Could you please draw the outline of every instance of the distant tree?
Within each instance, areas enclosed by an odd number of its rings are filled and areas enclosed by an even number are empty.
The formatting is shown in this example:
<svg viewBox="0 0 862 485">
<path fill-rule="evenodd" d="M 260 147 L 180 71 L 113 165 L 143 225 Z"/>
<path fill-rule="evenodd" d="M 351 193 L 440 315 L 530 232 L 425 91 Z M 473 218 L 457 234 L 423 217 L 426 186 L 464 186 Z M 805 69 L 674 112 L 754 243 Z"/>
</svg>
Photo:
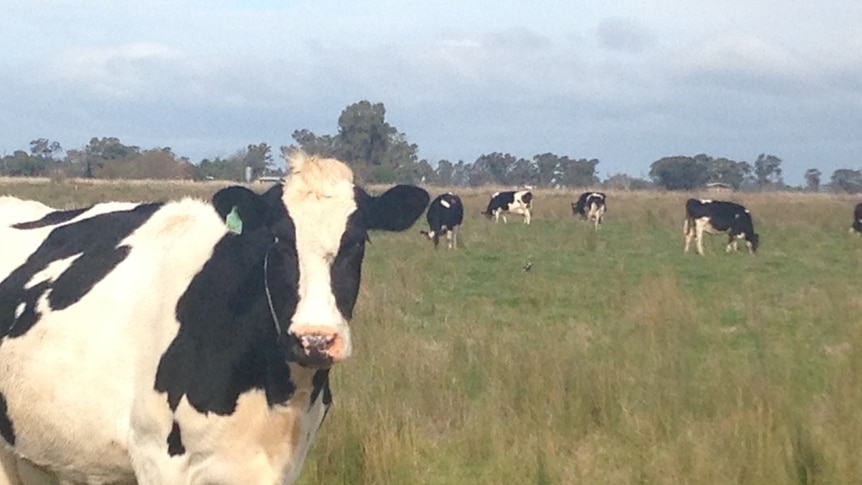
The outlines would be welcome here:
<svg viewBox="0 0 862 485">
<path fill-rule="evenodd" d="M 426 159 L 423 159 L 413 165 L 413 169 L 408 171 L 399 171 L 398 183 L 422 184 L 431 185 L 441 185 L 436 171 Z"/>
<path fill-rule="evenodd" d="M 15 150 L 12 155 L 4 156 L 0 161 L 0 175 L 11 176 L 43 176 L 47 175 L 51 166 L 56 165 L 51 160 L 36 156 L 33 156 L 22 150 Z"/>
<path fill-rule="evenodd" d="M 845 169 L 837 169 L 832 173 L 831 181 L 833 188 L 850 194 L 854 194 L 862 192 L 862 174 L 859 170 Z"/>
<path fill-rule="evenodd" d="M 286 156 L 292 149 L 299 148 L 309 154 L 325 157 L 333 157 L 337 156 L 337 146 L 334 138 L 328 135 L 318 136 L 306 129 L 302 129 L 293 131 L 292 138 L 297 142 L 296 146 L 281 147 L 282 154 Z"/>
<path fill-rule="evenodd" d="M 105 161 L 101 168 L 97 169 L 96 176 L 100 178 L 111 179 L 165 179 L 182 180 L 192 178 L 193 174 L 193 167 L 187 159 L 177 157 L 170 148 L 157 148 L 146 150 L 130 158 L 111 160 Z"/>
<path fill-rule="evenodd" d="M 352 163 L 364 163 L 372 165 L 380 165 L 383 161 L 384 155 L 388 147 L 390 137 L 397 131 L 385 121 L 385 106 L 381 103 L 372 104 L 367 99 L 346 107 L 342 112 L 338 120 L 338 130 L 339 152 L 345 162 Z"/>
<path fill-rule="evenodd" d="M 722 157 L 722 158 L 713 159 L 708 157 L 703 163 L 706 165 L 709 176 L 709 182 L 719 182 L 729 184 L 735 189 L 739 189 L 743 182 L 751 176 L 752 169 L 751 165 L 746 162 L 739 162 Z"/>
<path fill-rule="evenodd" d="M 297 144 L 282 148 L 283 154 L 297 147 L 311 154 L 336 157 L 351 166 L 358 179 L 365 182 L 388 182 L 410 180 L 424 169 L 418 167 L 418 145 L 409 143 L 405 135 L 399 132 L 385 120 L 385 106 L 381 103 L 374 103 L 364 100 L 348 106 L 343 110 L 338 120 L 338 133 L 334 136 L 319 136 L 306 129 L 294 131 L 293 137 Z"/>
<path fill-rule="evenodd" d="M 472 168 L 472 164 L 467 164 L 462 160 L 460 160 L 453 166 L 451 178 L 451 185 L 458 186 L 465 186 L 469 184 L 470 174 Z"/>
<path fill-rule="evenodd" d="M 32 156 L 54 161 L 58 161 L 63 150 L 59 142 L 53 141 L 53 142 L 45 138 L 40 138 L 30 142 L 30 152 Z"/>
<path fill-rule="evenodd" d="M 704 186 L 709 180 L 709 173 L 706 165 L 692 157 L 684 156 L 674 156 L 660 159 L 651 164 L 649 175 L 656 184 L 669 190 L 690 190 L 695 188 Z"/>
<path fill-rule="evenodd" d="M 532 161 L 522 158 L 518 158 L 512 165 L 510 168 L 506 178 L 508 184 L 518 186 L 530 185 L 531 186 L 536 184 L 538 180 L 538 176 L 535 165 Z"/>
<path fill-rule="evenodd" d="M 243 167 L 250 167 L 252 179 L 268 174 L 275 169 L 271 152 L 271 147 L 265 143 L 261 143 L 256 145 L 250 143 L 246 148 L 245 152 L 241 157 L 241 163 Z"/>
<path fill-rule="evenodd" d="M 754 171 L 757 183 L 760 188 L 770 185 L 783 185 L 781 164 L 782 160 L 774 155 L 759 154 L 754 165 Z"/>
<path fill-rule="evenodd" d="M 815 168 L 811 168 L 806 171 L 804 175 L 806 182 L 806 190 L 813 192 L 819 192 L 822 174 L 820 170 Z"/>
<path fill-rule="evenodd" d="M 453 164 L 449 161 L 444 159 L 437 162 L 437 166 L 435 171 L 437 176 L 437 180 L 440 185 L 445 186 L 449 186 L 456 185 L 453 178 L 454 172 L 454 168 Z"/>
<path fill-rule="evenodd" d="M 510 172 L 519 158 L 507 153 L 505 154 L 497 152 L 489 154 L 484 154 L 477 158 L 473 163 L 469 170 L 469 179 L 468 183 L 470 186 L 493 185 L 510 185 L 511 181 L 509 177 Z"/>
<path fill-rule="evenodd" d="M 140 154 L 140 149 L 136 146 L 127 146 L 121 143 L 118 138 L 112 137 L 94 138 L 82 149 L 67 151 L 66 157 L 64 161 L 68 175 L 77 176 L 94 177 L 107 161 L 129 159 Z"/>
<path fill-rule="evenodd" d="M 560 160 L 559 171 L 559 177 L 558 184 L 570 187 L 585 187 L 595 185 L 599 182 L 598 178 L 595 174 L 596 168 L 599 162 L 597 159 L 588 160 L 584 159 L 575 160 L 563 156 Z"/>
<path fill-rule="evenodd" d="M 193 167 L 193 171 L 192 175 L 194 179 L 199 180 L 213 179 L 222 180 L 229 180 L 239 182 L 244 181 L 244 168 L 241 163 L 241 159 L 235 158 L 224 159 L 217 156 L 214 160 L 204 159 L 200 163 Z"/>
<path fill-rule="evenodd" d="M 533 156 L 534 184 L 547 187 L 558 185 L 574 187 L 581 187 L 593 185 L 598 183 L 598 179 L 595 174 L 596 167 L 600 161 L 594 159 L 590 160 L 582 159 L 578 160 L 550 153 L 544 153 Z"/>
<path fill-rule="evenodd" d="M 549 187 L 560 183 L 561 167 L 562 163 L 561 159 L 558 155 L 551 153 L 538 154 L 533 157 L 533 161 L 535 165 L 537 180 L 537 185 Z"/>
<path fill-rule="evenodd" d="M 617 190 L 644 190 L 654 188 L 654 184 L 648 180 L 634 177 L 624 173 L 617 173 L 608 177 L 602 184 L 605 188 Z"/>
<path fill-rule="evenodd" d="M 380 164 L 372 165 L 370 180 L 380 183 L 409 183 L 415 181 L 415 177 L 424 170 L 418 166 L 418 145 L 409 143 L 404 133 L 395 132 L 390 137 L 387 150 L 383 155 Z"/>
</svg>

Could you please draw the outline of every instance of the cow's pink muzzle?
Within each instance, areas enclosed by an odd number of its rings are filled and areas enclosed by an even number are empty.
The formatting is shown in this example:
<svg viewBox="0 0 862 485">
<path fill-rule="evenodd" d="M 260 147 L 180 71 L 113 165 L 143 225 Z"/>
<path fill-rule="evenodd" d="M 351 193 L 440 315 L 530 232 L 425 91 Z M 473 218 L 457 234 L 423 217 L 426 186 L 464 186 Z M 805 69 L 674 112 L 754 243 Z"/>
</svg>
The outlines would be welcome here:
<svg viewBox="0 0 862 485">
<path fill-rule="evenodd" d="M 308 367 L 321 368 L 328 368 L 333 364 L 347 359 L 350 355 L 349 334 L 344 336 L 342 332 L 334 331 L 331 327 L 315 326 L 303 326 L 296 329 L 291 329 L 291 333 L 296 337 L 302 349 L 303 354 L 299 359 L 301 364 Z"/>
</svg>

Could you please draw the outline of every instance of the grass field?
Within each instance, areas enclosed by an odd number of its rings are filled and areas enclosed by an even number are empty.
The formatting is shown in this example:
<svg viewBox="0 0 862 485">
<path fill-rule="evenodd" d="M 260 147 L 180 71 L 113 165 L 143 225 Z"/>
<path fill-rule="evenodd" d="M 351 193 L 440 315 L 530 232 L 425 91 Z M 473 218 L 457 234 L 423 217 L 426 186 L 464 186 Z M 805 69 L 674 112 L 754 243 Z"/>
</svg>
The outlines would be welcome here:
<svg viewBox="0 0 862 485">
<path fill-rule="evenodd" d="M 493 189 L 460 190 L 467 208 L 460 251 L 436 250 L 417 233 L 425 218 L 408 233 L 371 235 L 353 328 L 355 356 L 332 372 L 334 403 L 306 462 L 299 484 L 848 484 L 862 481 L 862 238 L 848 235 L 855 199 L 817 194 L 730 194 L 750 209 L 762 241 L 758 255 L 724 254 L 725 236 L 707 237 L 707 256 L 682 255 L 682 215 L 687 193 L 609 192 L 607 221 L 599 231 L 572 217 L 569 206 L 577 192 L 536 190 L 533 225 L 525 226 L 513 215 L 507 225 L 491 223 L 479 215 Z M 134 200 L 212 194 L 216 185 L 106 187 L 70 182 L 25 185 L 0 180 L 0 193 L 30 196 L 64 208 L 105 198 Z"/>
</svg>

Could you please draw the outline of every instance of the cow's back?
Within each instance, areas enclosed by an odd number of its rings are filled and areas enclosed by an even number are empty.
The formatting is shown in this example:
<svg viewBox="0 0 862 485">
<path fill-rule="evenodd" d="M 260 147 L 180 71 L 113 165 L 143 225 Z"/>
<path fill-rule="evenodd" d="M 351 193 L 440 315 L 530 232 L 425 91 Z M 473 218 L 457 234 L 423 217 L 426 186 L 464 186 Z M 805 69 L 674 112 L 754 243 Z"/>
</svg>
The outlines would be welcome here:
<svg viewBox="0 0 862 485">
<path fill-rule="evenodd" d="M 3 238 L 15 250 L 14 259 L 4 254 L 0 282 L 0 379 L 0 392 L 4 397 L 16 452 L 38 464 L 50 464 L 72 480 L 127 481 L 134 479 L 127 446 L 135 400 L 154 396 L 155 365 L 179 329 L 174 309 L 185 287 L 209 256 L 214 243 L 225 233 L 224 224 L 207 204 L 188 200 L 164 205 L 100 204 L 68 221 L 52 225 L 31 225 L 26 229 L 3 226 Z M 161 409 L 147 409 L 155 416 L 170 417 L 166 402 Z"/>
</svg>

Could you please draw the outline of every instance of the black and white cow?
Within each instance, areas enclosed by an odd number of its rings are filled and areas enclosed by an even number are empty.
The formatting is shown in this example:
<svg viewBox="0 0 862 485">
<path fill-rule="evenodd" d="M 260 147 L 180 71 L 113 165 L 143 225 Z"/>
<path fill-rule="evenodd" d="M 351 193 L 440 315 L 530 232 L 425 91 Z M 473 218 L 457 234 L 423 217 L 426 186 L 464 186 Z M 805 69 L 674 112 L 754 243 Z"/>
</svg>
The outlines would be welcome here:
<svg viewBox="0 0 862 485">
<path fill-rule="evenodd" d="M 851 232 L 855 232 L 857 234 L 862 234 L 862 203 L 858 203 L 854 209 L 854 219 L 853 223 L 851 227 Z"/>
<path fill-rule="evenodd" d="M 291 156 L 289 178 L 260 195 L 240 186 L 219 190 L 210 203 L 189 199 L 165 203 L 107 203 L 80 210 L 54 211 L 38 204 L 0 198 L 0 443 L 0 484 L 19 484 L 20 475 L 36 469 L 54 474 L 61 483 L 216 484 L 290 484 L 296 480 L 311 442 L 330 405 L 329 371 L 332 365 L 348 358 L 352 351 L 350 322 L 360 283 L 361 268 L 368 230 L 407 230 L 426 208 L 430 196 L 420 188 L 401 185 L 374 197 L 354 185 L 351 169 L 337 160 L 314 158 L 299 152 Z"/>
<path fill-rule="evenodd" d="M 606 194 L 599 192 L 583 192 L 580 196 L 577 202 L 571 204 L 573 215 L 579 216 L 583 219 L 587 219 L 595 224 L 595 230 L 602 224 L 604 215 L 606 211 Z"/>
<path fill-rule="evenodd" d="M 464 210 L 461 199 L 453 193 L 449 192 L 440 195 L 431 202 L 426 213 L 426 217 L 429 227 L 428 231 L 419 231 L 433 241 L 435 248 L 438 247 L 440 235 L 445 234 L 447 241 L 447 248 L 452 249 L 457 248 L 457 243 L 458 229 L 462 223 Z"/>
<path fill-rule="evenodd" d="M 746 208 L 739 204 L 726 201 L 720 201 L 689 199 L 686 204 L 686 215 L 684 223 L 684 235 L 685 239 L 684 252 L 688 252 L 691 240 L 696 238 L 697 250 L 700 255 L 704 255 L 703 244 L 703 232 L 713 234 L 727 231 L 729 237 L 726 252 L 737 251 L 737 240 L 745 239 L 749 252 L 753 254 L 757 251 L 759 244 L 759 236 L 754 230 L 751 214 Z"/>
<path fill-rule="evenodd" d="M 505 224 L 507 222 L 506 213 L 512 213 L 524 215 L 524 224 L 530 224 L 533 195 L 530 190 L 521 190 L 519 191 L 510 191 L 498 192 L 492 195 L 486 210 L 482 214 L 489 218 L 494 217 L 495 222 L 499 222 L 501 215 Z"/>
</svg>

